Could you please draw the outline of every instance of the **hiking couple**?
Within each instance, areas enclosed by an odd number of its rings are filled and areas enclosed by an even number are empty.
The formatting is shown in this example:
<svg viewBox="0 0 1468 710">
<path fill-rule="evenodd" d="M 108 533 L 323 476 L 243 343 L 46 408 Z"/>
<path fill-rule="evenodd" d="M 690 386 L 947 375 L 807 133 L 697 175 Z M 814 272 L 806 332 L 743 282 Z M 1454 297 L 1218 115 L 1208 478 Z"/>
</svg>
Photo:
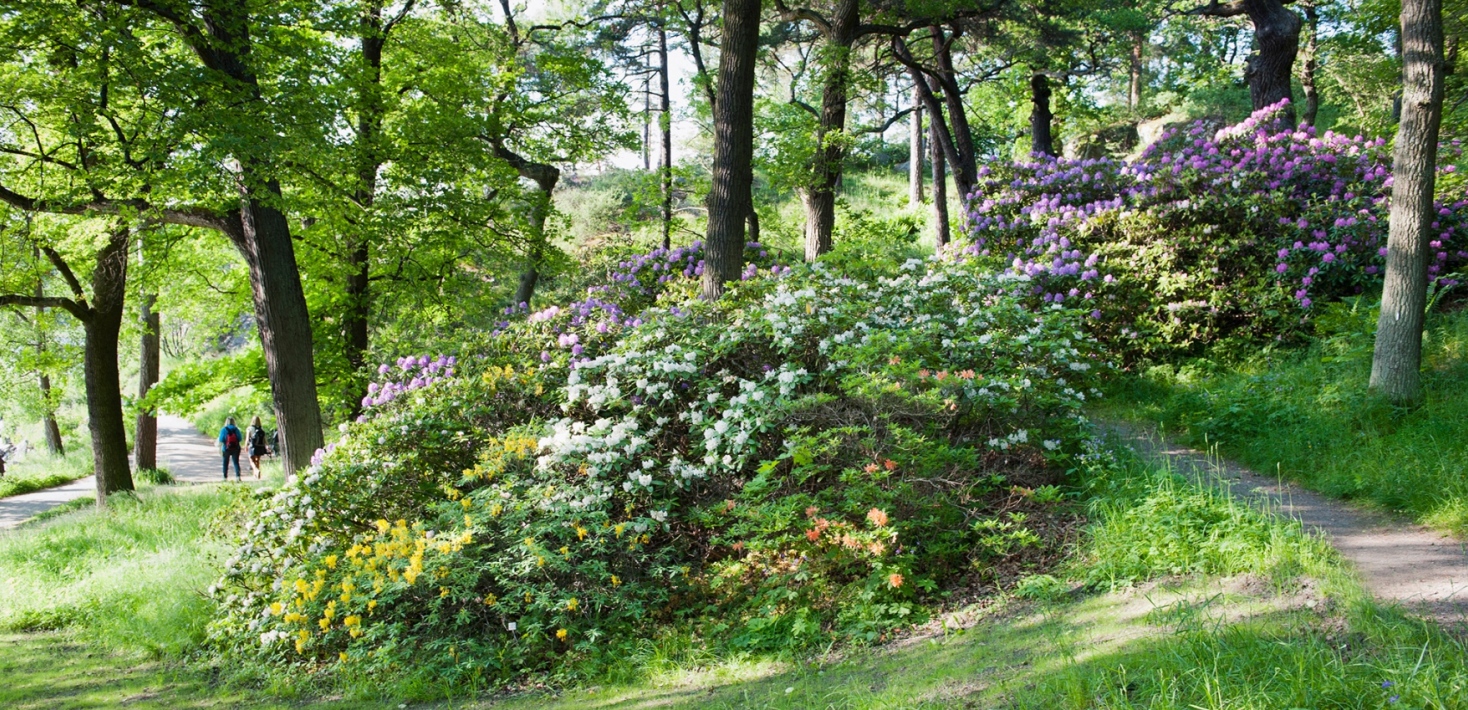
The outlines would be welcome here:
<svg viewBox="0 0 1468 710">
<path fill-rule="evenodd" d="M 266 444 L 266 435 L 259 416 L 255 416 L 246 432 L 242 435 L 236 425 L 233 417 L 228 417 L 219 434 L 218 440 L 223 456 L 223 480 L 228 481 L 229 465 L 233 459 L 237 482 L 241 479 L 239 458 L 242 448 L 247 448 L 249 464 L 256 479 L 260 479 L 262 475 L 260 459 L 271 452 Z"/>
</svg>

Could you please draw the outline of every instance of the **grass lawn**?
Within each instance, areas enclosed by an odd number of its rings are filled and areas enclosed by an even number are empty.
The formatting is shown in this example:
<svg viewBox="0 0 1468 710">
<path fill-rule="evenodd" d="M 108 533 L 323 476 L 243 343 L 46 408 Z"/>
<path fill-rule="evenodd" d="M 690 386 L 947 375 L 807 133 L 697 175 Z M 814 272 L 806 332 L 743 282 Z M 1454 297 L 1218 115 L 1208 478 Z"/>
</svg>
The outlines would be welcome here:
<svg viewBox="0 0 1468 710">
<path fill-rule="evenodd" d="M 5 476 L 0 479 L 0 498 L 27 493 L 57 486 L 91 475 L 92 471 L 91 452 L 74 446 L 65 457 L 52 457 L 43 451 L 31 450 L 22 462 L 7 464 Z"/>
<path fill-rule="evenodd" d="M 1396 408 L 1366 393 L 1373 344 L 1374 314 L 1339 309 L 1321 317 L 1322 336 L 1307 349 L 1272 352 L 1226 367 L 1200 362 L 1191 366 L 1155 368 L 1121 382 L 1108 406 L 1109 415 L 1157 422 L 1200 446 L 1217 445 L 1223 453 L 1263 473 L 1275 472 L 1329 495 L 1358 500 L 1411 515 L 1414 519 L 1460 535 L 1468 534 L 1468 310 L 1431 316 L 1425 338 L 1422 406 L 1411 409 Z"/>
<path fill-rule="evenodd" d="M 200 644 L 211 607 L 202 592 L 217 574 L 220 552 L 238 520 L 221 514 L 251 486 L 145 486 L 135 499 L 120 497 L 105 511 L 84 508 L 0 536 L 0 708 L 160 707 L 472 708 L 518 710 L 533 708 L 1179 708 L 1468 707 L 1468 656 L 1454 639 L 1371 604 L 1328 548 L 1290 523 L 1270 519 L 1123 455 L 1110 457 L 1076 492 L 1094 524 L 1069 563 L 1032 594 L 947 614 L 904 639 L 881 647 L 842 649 L 812 657 L 718 655 L 688 637 L 671 634 L 648 642 L 606 677 L 548 692 L 477 696 L 472 688 L 453 689 L 454 700 L 409 704 L 406 699 L 451 691 L 394 686 L 391 680 L 281 674 L 264 668 L 216 667 Z M 1100 591 L 1081 592 L 1080 581 Z"/>
</svg>

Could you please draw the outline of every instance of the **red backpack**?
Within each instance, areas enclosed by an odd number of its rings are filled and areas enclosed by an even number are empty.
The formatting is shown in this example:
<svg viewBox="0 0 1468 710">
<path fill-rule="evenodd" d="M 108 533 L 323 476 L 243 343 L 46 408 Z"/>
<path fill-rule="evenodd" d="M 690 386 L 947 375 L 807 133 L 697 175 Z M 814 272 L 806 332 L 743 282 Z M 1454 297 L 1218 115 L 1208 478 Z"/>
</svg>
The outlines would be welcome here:
<svg viewBox="0 0 1468 710">
<path fill-rule="evenodd" d="M 225 445 L 226 449 L 233 449 L 239 447 L 240 439 L 237 430 L 230 430 L 226 432 L 225 441 Z"/>
</svg>

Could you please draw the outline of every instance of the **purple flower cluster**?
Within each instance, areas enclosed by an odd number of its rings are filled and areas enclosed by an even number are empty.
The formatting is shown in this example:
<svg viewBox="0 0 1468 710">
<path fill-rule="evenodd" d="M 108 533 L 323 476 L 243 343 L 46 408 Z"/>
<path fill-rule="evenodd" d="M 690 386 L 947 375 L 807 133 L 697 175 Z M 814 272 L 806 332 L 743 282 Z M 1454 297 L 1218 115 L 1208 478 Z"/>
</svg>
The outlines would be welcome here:
<svg viewBox="0 0 1468 710">
<path fill-rule="evenodd" d="M 386 404 L 403 395 L 428 386 L 453 376 L 457 362 L 457 357 L 440 355 L 430 360 L 427 356 L 412 356 L 397 358 L 395 368 L 385 363 L 379 366 L 378 374 L 384 377 L 384 381 L 369 383 L 368 394 L 361 400 L 361 405 L 365 408 Z"/>
<path fill-rule="evenodd" d="M 1357 292 L 1381 278 L 1392 180 L 1386 140 L 1289 127 L 1281 120 L 1286 101 L 1256 112 L 1244 122 L 1215 131 L 1205 122 L 1169 131 L 1131 163 L 1105 159 L 1073 160 L 1040 156 L 1002 168 L 970 194 L 966 224 L 971 240 L 960 249 L 964 255 L 999 256 L 1013 273 L 1031 276 L 1033 293 L 1052 303 L 1080 295 L 1090 299 L 1096 282 L 1111 283 L 1096 255 L 1079 247 L 1100 216 L 1131 210 L 1202 226 L 1204 232 L 1248 230 L 1265 238 L 1275 255 L 1274 277 L 1293 291 L 1294 300 L 1304 309 L 1312 305 L 1312 294 L 1335 297 Z M 1448 275 L 1468 260 L 1468 199 L 1438 205 L 1430 278 L 1456 284 Z M 1444 149 L 1445 154 L 1462 155 L 1456 141 Z M 1448 163 L 1441 172 L 1452 173 L 1455 167 Z"/>
</svg>

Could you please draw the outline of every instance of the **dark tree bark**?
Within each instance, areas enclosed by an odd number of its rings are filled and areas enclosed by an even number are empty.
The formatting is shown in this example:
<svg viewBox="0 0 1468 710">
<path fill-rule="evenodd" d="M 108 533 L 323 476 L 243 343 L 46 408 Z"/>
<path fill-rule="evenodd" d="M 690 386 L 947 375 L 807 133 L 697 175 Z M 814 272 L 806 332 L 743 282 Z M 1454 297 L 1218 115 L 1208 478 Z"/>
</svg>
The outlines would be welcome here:
<svg viewBox="0 0 1468 710">
<path fill-rule="evenodd" d="M 894 55 L 908 70 L 921 96 L 934 130 L 930 132 L 930 138 L 940 146 L 961 199 L 966 199 L 973 191 L 977 176 L 977 157 L 970 127 L 967 120 L 951 52 L 951 39 L 940 26 L 929 27 L 934 46 L 935 68 L 923 67 L 916 62 L 901 36 L 894 36 L 892 43 Z"/>
<path fill-rule="evenodd" d="M 915 207 L 921 204 L 923 200 L 923 180 L 924 142 L 922 112 L 922 98 L 916 86 L 913 90 L 911 113 L 909 115 L 909 205 Z"/>
<path fill-rule="evenodd" d="M 659 76 L 661 101 L 660 124 L 661 169 L 662 244 L 664 249 L 671 249 L 671 229 L 673 196 L 672 187 L 673 148 L 671 138 L 671 107 L 669 58 L 666 25 L 659 24 L 658 31 Z"/>
<path fill-rule="evenodd" d="M 1292 97 L 1291 84 L 1302 24 L 1300 17 L 1285 6 L 1282 0 L 1234 0 L 1224 3 L 1213 0 L 1208 4 L 1191 10 L 1191 14 L 1219 17 L 1248 16 L 1253 25 L 1256 49 L 1246 60 L 1245 78 L 1250 90 L 1252 106 L 1257 110 Z M 1295 121 L 1295 112 L 1292 104 L 1286 108 L 1284 119 L 1292 126 Z"/>
<path fill-rule="evenodd" d="M 128 259 L 128 232 L 118 227 L 98 255 L 92 279 L 93 291 L 90 308 L 83 322 L 85 335 L 84 366 L 89 424 L 92 439 L 96 479 L 96 499 L 99 506 L 105 505 L 107 496 L 116 492 L 133 490 L 134 486 L 129 466 L 118 363 L 118 347 L 125 300 Z"/>
<path fill-rule="evenodd" d="M 1031 153 L 1052 156 L 1056 156 L 1052 134 L 1052 123 L 1053 115 L 1050 108 L 1051 91 L 1048 77 L 1042 73 L 1034 73 L 1030 79 L 1031 97 L 1033 106 L 1030 119 L 1031 135 Z"/>
<path fill-rule="evenodd" d="M 1316 80 L 1318 65 L 1318 10 L 1313 2 L 1305 6 L 1306 25 L 1307 31 L 1306 48 L 1301 82 L 1305 100 L 1300 122 L 1305 125 L 1314 126 L 1316 122 L 1320 101 Z"/>
<path fill-rule="evenodd" d="M 934 138 L 930 141 L 933 190 L 933 211 L 936 251 L 941 252 L 950 241 L 950 225 L 948 207 L 946 161 L 937 136 L 938 127 L 935 122 L 930 128 Z"/>
<path fill-rule="evenodd" d="M 810 262 L 832 249 L 835 211 L 835 197 L 840 184 L 845 153 L 844 145 L 836 136 L 845 131 L 847 109 L 850 57 L 852 46 L 858 37 L 859 5 L 858 0 L 837 0 L 830 19 L 821 18 L 816 24 L 824 36 L 827 63 L 823 79 L 821 108 L 818 116 L 817 145 L 812 164 L 812 183 L 801 191 L 806 213 L 805 238 L 805 259 Z"/>
<path fill-rule="evenodd" d="M 144 295 L 140 308 L 140 319 L 143 332 L 140 339 L 139 382 L 138 396 L 140 400 L 146 398 L 153 385 L 159 381 L 160 349 L 159 344 L 160 316 L 154 309 L 157 295 L 149 293 Z M 140 408 L 136 417 L 134 444 L 134 464 L 138 470 L 157 469 L 157 420 L 155 412 Z"/>
<path fill-rule="evenodd" d="M 237 156 L 241 210 L 225 218 L 199 219 L 203 225 L 221 229 L 232 240 L 249 267 L 256 320 L 262 342 L 282 444 L 284 469 L 289 473 L 307 468 L 313 453 L 323 445 L 322 422 L 316 388 L 311 322 L 301 283 L 288 221 L 278 206 L 283 200 L 279 182 L 270 172 L 275 156 L 267 152 Z M 253 109 L 265 110 L 260 85 L 252 67 L 252 18 L 246 3 L 206 2 L 196 12 L 181 12 L 178 7 L 153 0 L 113 0 L 118 4 L 140 7 L 174 26 L 203 66 L 215 78 L 220 102 L 236 102 L 252 108 L 236 114 L 245 122 Z"/>
<path fill-rule="evenodd" d="M 1444 92 L 1445 64 L 1441 0 L 1403 0 L 1401 15 L 1401 32 L 1404 54 L 1402 115 L 1395 146 L 1386 274 L 1369 387 L 1396 404 L 1411 405 L 1420 401 L 1420 373 L 1423 326 L 1434 197 L 1437 147 Z"/>
<path fill-rule="evenodd" d="M 1128 106 L 1134 110 L 1140 109 L 1142 101 L 1143 69 L 1143 54 L 1147 36 L 1145 32 L 1135 32 L 1132 37 L 1129 67 Z"/>
<path fill-rule="evenodd" d="M 39 378 L 39 384 L 44 405 L 46 409 L 43 414 L 42 425 L 48 451 L 52 456 L 65 456 L 65 449 L 58 422 L 56 418 L 51 384 L 49 376 L 42 373 Z"/>
<path fill-rule="evenodd" d="M 528 226 L 528 242 L 526 255 L 515 296 L 515 304 L 530 304 L 539 280 L 547 244 L 545 227 L 552 205 L 552 195 L 561 175 L 559 169 L 552 165 L 529 160 L 505 147 L 501 140 L 491 142 L 496 156 L 506 161 L 522 177 L 530 180 L 536 184 L 538 189 L 530 198 Z"/>
<path fill-rule="evenodd" d="M 42 415 L 42 426 L 48 452 L 53 456 L 65 456 L 64 444 L 55 414 L 57 408 L 49 376 L 43 372 L 39 374 L 39 386 L 41 395 Z M 43 356 L 45 352 L 46 344 L 44 333 L 38 327 L 36 347 L 37 354 Z M 42 281 L 38 278 L 34 294 L 38 301 L 44 298 L 44 287 Z M 34 252 L 34 258 L 39 262 L 41 255 L 38 247 Z M 47 309 L 41 305 L 37 310 L 43 314 Z"/>
<path fill-rule="evenodd" d="M 743 264 L 745 221 L 752 211 L 753 98 L 761 6 L 760 0 L 724 0 L 723 10 L 724 24 L 714 116 L 714 148 L 711 189 L 708 198 L 708 224 L 706 236 L 702 294 L 705 299 L 716 300 L 723 294 L 725 282 L 738 278 Z"/>
</svg>

